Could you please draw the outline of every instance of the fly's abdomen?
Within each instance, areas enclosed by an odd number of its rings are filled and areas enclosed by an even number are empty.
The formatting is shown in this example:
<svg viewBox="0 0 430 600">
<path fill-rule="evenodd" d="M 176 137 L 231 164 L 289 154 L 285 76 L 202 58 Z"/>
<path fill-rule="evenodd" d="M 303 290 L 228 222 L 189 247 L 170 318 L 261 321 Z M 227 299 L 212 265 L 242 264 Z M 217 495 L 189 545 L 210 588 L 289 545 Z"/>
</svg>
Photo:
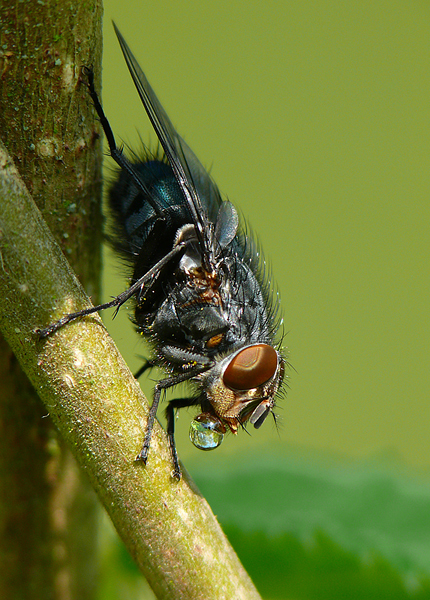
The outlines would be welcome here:
<svg viewBox="0 0 430 600">
<path fill-rule="evenodd" d="M 119 252 L 140 272 L 148 269 L 172 249 L 177 230 L 183 225 L 190 222 L 190 215 L 183 195 L 178 185 L 170 166 L 160 160 L 152 160 L 135 164 L 134 169 L 139 178 L 140 187 L 126 171 L 122 170 L 110 189 L 109 196 L 111 212 L 113 217 L 111 226 L 114 248 Z M 158 208 L 157 213 L 154 206 Z"/>
</svg>

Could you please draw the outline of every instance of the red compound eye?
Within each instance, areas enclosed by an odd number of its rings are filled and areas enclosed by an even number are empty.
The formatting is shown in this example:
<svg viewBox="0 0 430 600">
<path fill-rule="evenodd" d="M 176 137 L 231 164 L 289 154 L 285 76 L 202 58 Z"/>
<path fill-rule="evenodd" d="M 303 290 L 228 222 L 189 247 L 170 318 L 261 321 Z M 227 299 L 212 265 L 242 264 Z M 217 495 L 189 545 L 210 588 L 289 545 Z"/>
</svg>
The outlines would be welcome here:
<svg viewBox="0 0 430 600">
<path fill-rule="evenodd" d="M 259 344 L 244 349 L 237 354 L 231 361 L 224 373 L 223 377 L 223 381 L 226 386 L 233 390 L 247 390 L 258 387 L 269 380 L 275 375 L 278 365 L 278 357 L 276 351 L 271 346 L 264 344 Z"/>
</svg>

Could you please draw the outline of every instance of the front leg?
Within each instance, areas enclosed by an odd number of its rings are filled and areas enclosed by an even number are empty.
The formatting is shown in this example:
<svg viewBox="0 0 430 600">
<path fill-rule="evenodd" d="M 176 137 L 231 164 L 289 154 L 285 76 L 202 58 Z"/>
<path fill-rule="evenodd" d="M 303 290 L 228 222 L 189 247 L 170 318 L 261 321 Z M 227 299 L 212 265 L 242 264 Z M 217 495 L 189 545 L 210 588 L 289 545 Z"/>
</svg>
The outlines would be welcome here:
<svg viewBox="0 0 430 600">
<path fill-rule="evenodd" d="M 193 378 L 198 374 L 207 369 L 205 365 L 204 367 L 195 368 L 187 372 L 159 381 L 154 388 L 154 397 L 152 405 L 149 412 L 147 426 L 142 449 L 135 459 L 141 461 L 146 465 L 149 451 L 153 427 L 161 395 L 161 391 Z M 175 401 L 171 401 L 166 412 L 169 411 L 171 404 L 171 416 L 167 415 L 168 419 L 167 425 L 168 429 L 169 444 L 171 449 L 172 459 L 174 468 L 172 474 L 173 477 L 179 480 L 181 477 L 180 467 L 179 467 L 173 432 L 174 427 L 173 418 L 173 411 L 175 407 Z M 186 400 L 187 404 L 181 403 L 186 399 L 181 399 L 176 407 L 188 406 L 197 403 L 189 399 Z"/>
<path fill-rule="evenodd" d="M 172 476 L 179 480 L 181 477 L 181 472 L 178 460 L 174 435 L 174 414 L 176 409 L 192 406 L 200 403 L 200 397 L 195 398 L 183 398 L 170 401 L 165 411 L 167 422 L 167 432 L 174 468 Z"/>
<path fill-rule="evenodd" d="M 136 460 L 142 461 L 146 466 L 150 444 L 154 422 L 157 411 L 161 393 L 161 385 L 162 381 L 155 385 L 154 392 L 153 402 L 149 412 L 147 426 L 143 446 L 139 454 L 137 455 Z"/>
</svg>

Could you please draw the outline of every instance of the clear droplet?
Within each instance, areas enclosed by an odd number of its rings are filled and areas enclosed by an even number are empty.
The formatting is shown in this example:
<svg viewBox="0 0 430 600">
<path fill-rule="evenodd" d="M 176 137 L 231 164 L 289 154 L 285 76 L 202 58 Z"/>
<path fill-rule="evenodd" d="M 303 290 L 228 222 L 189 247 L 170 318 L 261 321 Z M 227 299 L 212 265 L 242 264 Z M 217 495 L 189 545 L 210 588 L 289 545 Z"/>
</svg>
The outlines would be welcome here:
<svg viewBox="0 0 430 600">
<path fill-rule="evenodd" d="M 203 413 L 196 417 L 193 421 L 191 421 L 189 434 L 191 442 L 199 449 L 207 451 L 215 449 L 222 443 L 224 436 L 225 428 L 219 420 L 211 414 Z"/>
</svg>

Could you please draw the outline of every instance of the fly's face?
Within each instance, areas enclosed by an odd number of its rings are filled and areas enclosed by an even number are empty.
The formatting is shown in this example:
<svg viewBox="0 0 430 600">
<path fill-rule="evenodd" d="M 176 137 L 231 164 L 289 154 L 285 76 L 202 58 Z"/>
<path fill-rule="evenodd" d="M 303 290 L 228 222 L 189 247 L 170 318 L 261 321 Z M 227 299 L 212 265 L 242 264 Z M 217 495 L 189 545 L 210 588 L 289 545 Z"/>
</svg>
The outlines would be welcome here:
<svg viewBox="0 0 430 600">
<path fill-rule="evenodd" d="M 275 405 L 275 397 L 284 377 L 284 360 L 274 348 L 267 344 L 253 344 L 241 349 L 219 361 L 212 369 L 199 377 L 201 381 L 212 411 L 200 414 L 191 424 L 190 433 L 190 439 L 197 448 L 205 450 L 213 449 L 219 446 L 227 429 L 236 434 L 239 426 L 244 426 L 248 421 L 258 430 Z"/>
</svg>

